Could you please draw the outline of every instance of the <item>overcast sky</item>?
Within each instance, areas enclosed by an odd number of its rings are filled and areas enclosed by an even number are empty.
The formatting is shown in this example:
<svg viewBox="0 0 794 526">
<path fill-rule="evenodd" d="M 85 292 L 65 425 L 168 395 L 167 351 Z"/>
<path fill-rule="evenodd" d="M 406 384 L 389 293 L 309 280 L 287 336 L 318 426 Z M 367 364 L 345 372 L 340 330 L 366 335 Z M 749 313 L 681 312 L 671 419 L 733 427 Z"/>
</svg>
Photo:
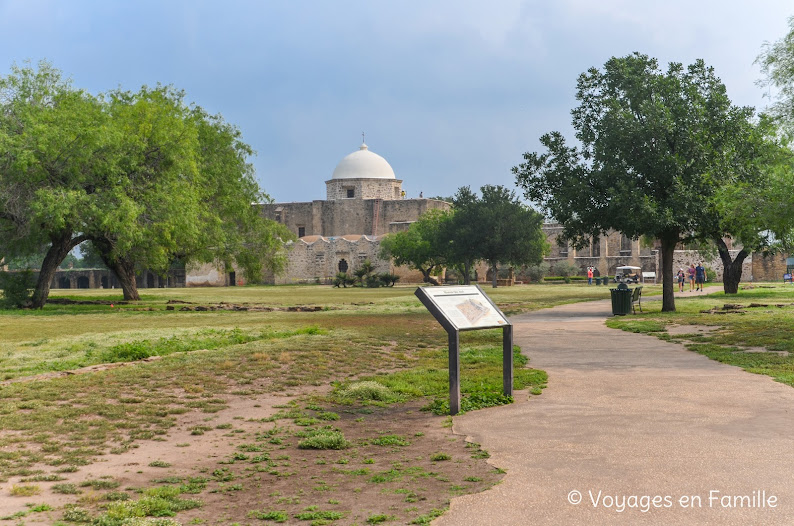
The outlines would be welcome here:
<svg viewBox="0 0 794 526">
<path fill-rule="evenodd" d="M 371 150 L 387 158 L 409 197 L 450 195 L 463 184 L 477 188 L 485 183 L 515 186 L 510 168 L 521 162 L 523 152 L 539 149 L 538 138 L 547 131 L 559 130 L 569 136 L 576 77 L 589 67 L 601 67 L 607 59 L 637 51 L 658 58 L 662 64 L 672 61 L 688 64 L 700 57 L 716 69 L 734 103 L 762 108 L 769 103 L 756 83 L 761 73 L 754 63 L 764 44 L 784 37 L 794 8 L 792 0 L 644 0 L 449 1 L 241 0 L 129 0 L 0 0 L 0 75 L 7 75 L 13 62 L 49 60 L 81 87 L 96 94 L 120 86 L 134 91 L 143 84 L 169 83 L 187 91 L 188 99 L 236 124 L 259 155 L 252 159 L 261 185 L 276 201 L 306 201 L 325 198 L 325 183 L 340 159 L 360 146 L 362 131 Z"/>
</svg>

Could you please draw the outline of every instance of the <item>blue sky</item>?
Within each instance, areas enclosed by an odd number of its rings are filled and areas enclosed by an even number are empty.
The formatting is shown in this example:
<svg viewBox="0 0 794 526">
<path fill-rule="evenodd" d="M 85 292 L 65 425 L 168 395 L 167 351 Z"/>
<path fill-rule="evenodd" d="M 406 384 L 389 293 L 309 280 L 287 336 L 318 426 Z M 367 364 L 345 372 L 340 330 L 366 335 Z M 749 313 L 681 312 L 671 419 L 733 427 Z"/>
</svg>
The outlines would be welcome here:
<svg viewBox="0 0 794 526">
<path fill-rule="evenodd" d="M 501 184 L 514 187 L 511 167 L 521 162 L 523 152 L 539 149 L 538 138 L 547 131 L 559 130 L 570 136 L 570 118 L 577 76 L 591 66 L 600 67 L 608 58 L 638 51 L 658 58 L 663 65 L 670 61 L 689 63 L 702 57 L 723 80 L 734 103 L 762 108 L 768 104 L 756 82 L 762 75 L 753 63 L 765 43 L 784 37 L 794 10 L 791 0 L 694 0 L 414 1 L 246 1 L 0 0 L 0 75 L 7 75 L 12 62 L 49 60 L 82 88 L 95 93 L 119 87 L 134 90 L 143 84 L 170 83 L 187 91 L 188 99 L 236 124 L 259 155 L 252 159 L 261 185 L 276 201 L 305 201 L 325 198 L 325 183 L 339 160 L 359 146 L 363 130 L 371 150 L 388 159 L 409 197 L 452 194 L 461 185 Z"/>
</svg>

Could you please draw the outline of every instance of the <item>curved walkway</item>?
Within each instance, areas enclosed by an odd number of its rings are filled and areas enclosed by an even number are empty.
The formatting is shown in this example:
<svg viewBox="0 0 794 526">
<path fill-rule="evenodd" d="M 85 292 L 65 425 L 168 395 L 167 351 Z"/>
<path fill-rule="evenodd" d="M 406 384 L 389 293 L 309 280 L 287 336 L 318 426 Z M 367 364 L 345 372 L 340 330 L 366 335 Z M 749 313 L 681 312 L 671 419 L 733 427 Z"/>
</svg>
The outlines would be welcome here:
<svg viewBox="0 0 794 526">
<path fill-rule="evenodd" d="M 531 365 L 549 372 L 549 383 L 542 395 L 507 406 L 455 417 L 454 429 L 490 452 L 493 465 L 508 469 L 504 481 L 487 492 L 452 499 L 450 510 L 433 523 L 437 525 L 483 525 L 716 524 L 725 525 L 794 524 L 794 388 L 712 360 L 655 337 L 608 329 L 603 321 L 612 314 L 608 300 L 567 305 L 514 317 L 516 343 L 531 357 Z"/>
</svg>

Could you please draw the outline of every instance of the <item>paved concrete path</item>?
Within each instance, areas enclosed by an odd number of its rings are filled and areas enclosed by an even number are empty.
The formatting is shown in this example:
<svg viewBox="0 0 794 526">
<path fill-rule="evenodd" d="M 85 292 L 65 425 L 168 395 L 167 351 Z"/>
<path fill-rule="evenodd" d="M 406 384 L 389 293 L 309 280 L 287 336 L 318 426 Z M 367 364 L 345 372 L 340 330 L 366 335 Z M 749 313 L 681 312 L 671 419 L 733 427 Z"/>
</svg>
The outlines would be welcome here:
<svg viewBox="0 0 794 526">
<path fill-rule="evenodd" d="M 542 395 L 507 406 L 455 417 L 454 429 L 490 452 L 492 463 L 508 470 L 503 483 L 486 492 L 453 499 L 450 510 L 433 523 L 439 525 L 510 525 L 645 524 L 794 525 L 794 388 L 707 359 L 675 343 L 607 328 L 603 322 L 611 315 L 609 302 L 603 301 L 563 306 L 514 317 L 516 342 L 531 359 L 531 366 L 548 371 L 549 383 Z M 748 501 L 723 500 L 727 496 L 749 496 Z M 658 508 L 642 496 L 657 497 Z"/>
</svg>

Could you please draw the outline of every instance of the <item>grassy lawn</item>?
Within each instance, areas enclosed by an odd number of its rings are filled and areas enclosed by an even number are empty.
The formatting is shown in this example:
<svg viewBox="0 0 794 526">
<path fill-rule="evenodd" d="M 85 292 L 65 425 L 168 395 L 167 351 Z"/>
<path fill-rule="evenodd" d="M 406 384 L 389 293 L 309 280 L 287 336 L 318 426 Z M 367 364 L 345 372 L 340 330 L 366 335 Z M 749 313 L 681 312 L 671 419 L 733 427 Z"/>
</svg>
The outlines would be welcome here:
<svg viewBox="0 0 794 526">
<path fill-rule="evenodd" d="M 124 305 L 117 290 L 54 291 L 52 298 L 114 302 L 110 304 L 52 304 L 40 311 L 0 311 L 0 478 L 2 499 L 14 497 L 22 508 L 33 496 L 76 495 L 68 508 L 34 504 L 8 517 L 29 520 L 41 513 L 53 520 L 81 521 L 87 517 L 111 525 L 142 513 L 168 517 L 178 512 L 199 524 L 218 517 L 219 509 L 228 510 L 218 524 L 305 514 L 326 525 L 343 516 L 348 523 L 366 524 L 394 520 L 423 523 L 442 512 L 451 496 L 480 491 L 497 482 L 501 475 L 483 461 L 487 454 L 450 435 L 443 412 L 447 409 L 446 335 L 413 295 L 414 287 L 365 290 L 310 286 L 143 290 L 143 301 Z M 101 480 L 81 476 L 81 469 L 152 444 L 172 445 L 180 430 L 190 431 L 185 446 L 200 447 L 205 435 L 222 435 L 226 454 L 197 455 L 189 473 L 166 473 L 122 492 L 114 472 Z M 509 402 L 501 396 L 501 331 L 478 331 L 461 334 L 463 409 L 473 409 Z M 508 314 L 571 302 L 609 297 L 609 287 L 557 284 L 484 289 Z M 275 395 L 294 397 L 273 419 L 244 417 L 241 409 L 235 425 L 217 423 L 243 405 Z M 515 387 L 538 395 L 547 380 L 544 372 L 526 368 L 526 359 L 516 351 Z M 159 459 L 144 469 L 126 469 L 127 477 L 147 477 L 150 470 L 169 470 L 170 459 Z M 356 395 L 360 382 L 375 381 L 386 394 Z M 393 434 L 401 445 L 381 446 L 372 440 Z M 304 447 L 307 442 L 346 445 L 341 450 Z M 368 494 L 367 509 L 356 508 L 356 493 Z M 320 308 L 312 312 L 289 310 L 300 305 Z M 81 374 L 63 374 L 91 366 L 96 369 Z M 355 469 L 342 468 L 346 463 L 363 464 Z"/>
<path fill-rule="evenodd" d="M 742 286 L 736 296 L 727 296 L 721 292 L 707 295 L 676 299 L 676 313 L 661 313 L 661 302 L 643 304 L 646 313 L 632 316 L 616 317 L 608 320 L 608 326 L 635 332 L 650 333 L 667 340 L 683 342 L 687 348 L 721 362 L 737 366 L 753 373 L 768 375 L 783 383 L 794 386 L 794 286 L 781 284 L 757 284 Z"/>
</svg>

